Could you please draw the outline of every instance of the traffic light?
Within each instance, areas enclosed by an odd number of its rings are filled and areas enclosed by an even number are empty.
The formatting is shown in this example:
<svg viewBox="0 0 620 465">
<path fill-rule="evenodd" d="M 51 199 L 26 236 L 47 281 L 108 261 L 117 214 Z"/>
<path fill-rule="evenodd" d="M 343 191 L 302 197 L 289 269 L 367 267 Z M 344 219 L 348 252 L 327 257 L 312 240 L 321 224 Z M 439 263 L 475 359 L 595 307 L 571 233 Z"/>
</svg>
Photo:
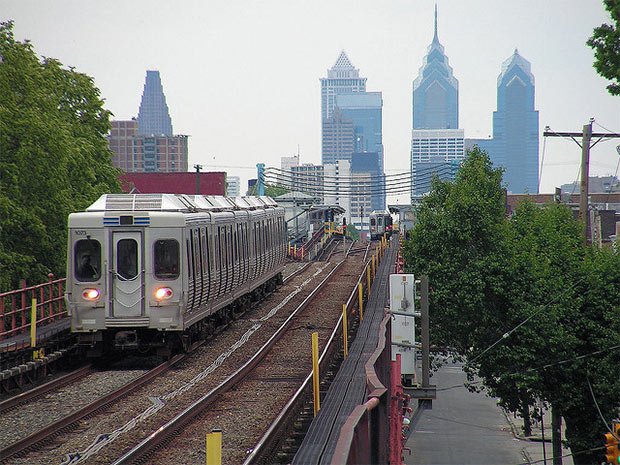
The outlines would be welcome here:
<svg viewBox="0 0 620 465">
<path fill-rule="evenodd" d="M 613 434 L 609 432 L 605 434 L 606 446 L 606 462 L 609 464 L 613 464 L 615 465 L 620 464 L 620 450 L 619 446 L 620 440 L 620 422 L 614 420 L 612 423 L 612 428 Z"/>
</svg>

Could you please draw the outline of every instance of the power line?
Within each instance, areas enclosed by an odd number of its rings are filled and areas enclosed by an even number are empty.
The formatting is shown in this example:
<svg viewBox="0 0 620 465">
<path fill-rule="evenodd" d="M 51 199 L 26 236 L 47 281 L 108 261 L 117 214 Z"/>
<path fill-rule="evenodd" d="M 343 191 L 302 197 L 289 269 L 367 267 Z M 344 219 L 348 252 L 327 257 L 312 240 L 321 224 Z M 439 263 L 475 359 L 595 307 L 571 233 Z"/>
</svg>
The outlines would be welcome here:
<svg viewBox="0 0 620 465">
<path fill-rule="evenodd" d="M 468 365 L 474 362 L 487 352 L 504 340 L 508 338 L 509 336 L 526 323 L 531 319 L 541 313 L 545 309 L 556 302 L 559 298 L 563 296 L 574 288 L 583 281 L 585 277 L 579 279 L 568 288 L 559 294 L 553 299 L 547 303 L 543 305 L 536 311 L 521 322 L 512 329 L 504 334 L 496 341 L 485 349 L 479 354 L 471 360 L 466 361 Z"/>
</svg>

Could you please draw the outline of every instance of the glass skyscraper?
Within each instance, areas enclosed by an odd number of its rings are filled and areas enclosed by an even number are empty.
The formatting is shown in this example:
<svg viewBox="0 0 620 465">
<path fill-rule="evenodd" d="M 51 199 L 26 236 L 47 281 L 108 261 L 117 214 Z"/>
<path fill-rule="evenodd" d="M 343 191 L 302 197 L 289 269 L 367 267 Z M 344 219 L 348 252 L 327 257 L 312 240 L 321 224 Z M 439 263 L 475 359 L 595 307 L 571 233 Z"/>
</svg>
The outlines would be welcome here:
<svg viewBox="0 0 620 465">
<path fill-rule="evenodd" d="M 413 83 L 413 129 L 455 129 L 459 128 L 458 119 L 458 81 L 454 76 L 443 47 L 439 42 L 437 28 L 437 9 L 435 9 L 434 38 L 428 49 L 418 76 Z"/>
<path fill-rule="evenodd" d="M 114 165 L 127 172 L 186 172 L 188 168 L 188 135 L 173 135 L 172 124 L 165 98 L 159 72 L 148 70 L 138 116 L 130 121 L 111 121 L 112 127 L 108 138 L 111 150 L 117 155 L 113 159 Z"/>
<path fill-rule="evenodd" d="M 163 90 L 159 71 L 151 70 L 147 70 L 146 79 L 143 91 L 138 117 L 138 134 L 148 136 L 172 136 L 173 132 L 171 119 Z"/>
<path fill-rule="evenodd" d="M 344 93 L 336 95 L 336 107 L 340 113 L 343 120 L 352 121 L 353 137 L 353 150 L 348 159 L 352 160 L 351 169 L 352 174 L 369 173 L 376 184 L 372 190 L 371 204 L 375 210 L 381 210 L 385 208 L 385 185 L 383 177 L 384 169 L 384 156 L 382 138 L 382 111 L 383 101 L 381 92 L 358 92 L 354 93 Z M 356 157 L 361 160 L 366 159 L 364 163 L 356 162 L 352 159 Z M 368 157 L 363 156 L 368 153 Z"/>
<path fill-rule="evenodd" d="M 497 80 L 497 110 L 493 114 L 493 139 L 485 143 L 480 147 L 487 150 L 494 165 L 505 169 L 504 181 L 510 193 L 538 193 L 539 143 L 539 118 L 538 111 L 534 109 L 535 105 L 535 82 L 530 63 L 515 50 L 512 56 L 503 62 L 501 72 Z"/>
<path fill-rule="evenodd" d="M 359 76 L 359 70 L 354 67 L 345 52 L 342 50 L 336 62 L 327 72 L 327 78 L 321 78 L 321 109 L 322 121 L 324 121 L 332 116 L 335 104 L 336 95 L 341 93 L 362 92 L 366 91 L 366 80 L 368 79 Z"/>
<path fill-rule="evenodd" d="M 430 191 L 431 180 L 433 176 L 449 180 L 454 178 L 458 166 L 464 155 L 464 131 L 458 128 L 458 81 L 454 76 L 443 47 L 438 40 L 437 7 L 435 7 L 434 28 L 434 38 L 428 49 L 418 76 L 413 82 L 413 92 L 411 160 L 411 195 L 413 201 Z"/>
</svg>

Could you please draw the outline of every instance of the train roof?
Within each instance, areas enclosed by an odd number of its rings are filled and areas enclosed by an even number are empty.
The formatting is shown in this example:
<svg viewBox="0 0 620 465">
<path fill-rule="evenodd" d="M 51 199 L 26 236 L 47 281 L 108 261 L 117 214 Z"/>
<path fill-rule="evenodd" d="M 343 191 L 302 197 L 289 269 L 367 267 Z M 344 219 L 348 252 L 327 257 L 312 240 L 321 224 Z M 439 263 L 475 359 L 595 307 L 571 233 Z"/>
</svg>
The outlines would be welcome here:
<svg viewBox="0 0 620 465">
<path fill-rule="evenodd" d="M 104 194 L 85 210 L 89 212 L 114 211 L 165 211 L 188 212 L 215 211 L 251 210 L 272 208 L 277 207 L 277 203 L 268 196 L 252 197 L 235 197 L 175 194 Z"/>
<path fill-rule="evenodd" d="M 390 212 L 387 210 L 375 210 L 371 212 L 370 215 L 390 215 Z"/>
</svg>

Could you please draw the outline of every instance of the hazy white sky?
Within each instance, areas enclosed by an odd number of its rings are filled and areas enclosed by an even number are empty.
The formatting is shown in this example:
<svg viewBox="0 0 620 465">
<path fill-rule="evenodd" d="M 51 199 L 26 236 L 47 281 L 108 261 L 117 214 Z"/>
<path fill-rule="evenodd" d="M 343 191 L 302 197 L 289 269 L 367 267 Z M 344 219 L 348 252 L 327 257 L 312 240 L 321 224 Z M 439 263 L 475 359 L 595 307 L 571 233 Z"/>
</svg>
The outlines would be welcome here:
<svg viewBox="0 0 620 465">
<path fill-rule="evenodd" d="M 176 134 L 190 134 L 189 164 L 201 163 L 207 170 L 224 171 L 242 178 L 242 190 L 248 178 L 255 177 L 255 163 L 280 167 L 280 157 L 300 153 L 302 162 L 320 164 L 320 81 L 343 48 L 367 80 L 367 91 L 383 91 L 383 127 L 386 172 L 390 173 L 409 170 L 412 86 L 433 35 L 433 0 L 182 0 L 178 1 L 140 0 L 0 0 L 0 18 L 14 20 L 17 40 L 30 39 L 39 55 L 53 57 L 93 77 L 116 120 L 137 116 L 146 70 L 159 69 Z M 438 0 L 440 38 L 459 84 L 460 126 L 468 137 L 486 137 L 492 133 L 492 113 L 496 108 L 496 80 L 503 62 L 516 49 L 531 63 L 536 82 L 536 104 L 540 117 L 540 150 L 542 159 L 544 142 L 542 131 L 547 124 L 555 131 L 580 131 L 592 116 L 597 120 L 593 130 L 620 132 L 620 98 L 608 95 L 605 81 L 592 69 L 593 51 L 584 44 L 595 26 L 611 21 L 600 0 Z M 547 138 L 542 169 L 541 192 L 551 192 L 554 186 L 576 180 L 581 149 L 574 142 L 555 138 Z M 615 174 L 619 157 L 616 149 L 619 139 L 599 143 L 591 153 L 591 173 L 595 175 Z"/>
</svg>

